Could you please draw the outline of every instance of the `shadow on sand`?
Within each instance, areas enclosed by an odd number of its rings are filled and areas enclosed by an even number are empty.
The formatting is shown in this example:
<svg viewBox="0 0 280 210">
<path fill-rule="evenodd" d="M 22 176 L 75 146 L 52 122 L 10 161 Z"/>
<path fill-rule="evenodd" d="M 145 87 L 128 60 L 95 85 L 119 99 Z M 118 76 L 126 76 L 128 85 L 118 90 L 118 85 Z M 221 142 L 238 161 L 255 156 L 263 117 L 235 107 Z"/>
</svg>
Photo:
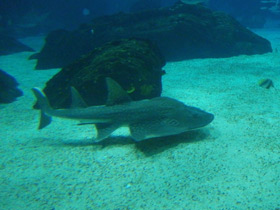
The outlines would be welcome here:
<svg viewBox="0 0 280 210">
<path fill-rule="evenodd" d="M 140 142 L 135 142 L 131 137 L 116 136 L 110 137 L 101 142 L 95 143 L 91 139 L 81 140 L 69 140 L 58 143 L 52 144 L 50 141 L 49 143 L 54 146 L 62 146 L 79 147 L 90 146 L 94 147 L 94 150 L 99 149 L 105 149 L 105 148 L 117 145 L 135 145 L 136 149 L 143 153 L 147 156 L 151 156 L 162 152 L 168 149 L 175 147 L 180 144 L 193 143 L 205 140 L 209 135 L 209 131 L 206 129 L 199 129 L 201 130 L 188 131 L 188 132 L 176 135 L 148 139 Z"/>
</svg>

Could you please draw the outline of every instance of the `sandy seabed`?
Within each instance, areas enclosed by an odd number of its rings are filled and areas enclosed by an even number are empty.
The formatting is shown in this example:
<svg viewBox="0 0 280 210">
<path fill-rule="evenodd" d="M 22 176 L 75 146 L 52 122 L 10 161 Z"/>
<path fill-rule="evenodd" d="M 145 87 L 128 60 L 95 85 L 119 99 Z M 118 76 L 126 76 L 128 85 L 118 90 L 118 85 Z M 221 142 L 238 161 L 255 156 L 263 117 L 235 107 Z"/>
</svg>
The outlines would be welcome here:
<svg viewBox="0 0 280 210">
<path fill-rule="evenodd" d="M 93 126 L 76 126 L 75 122 L 55 118 L 51 125 L 42 130 L 37 131 L 39 112 L 32 109 L 34 98 L 30 90 L 33 87 L 42 87 L 59 69 L 34 71 L 35 61 L 27 59 L 32 53 L 21 53 L 0 57 L 0 67 L 17 79 L 24 94 L 17 102 L 0 106 L 0 209 L 7 210 L 27 209 L 32 210 L 100 210 L 141 210 L 178 210 L 206 210 L 210 209 L 221 210 L 249 209 L 254 210 L 280 210 L 280 52 L 280 32 L 276 30 L 260 30 L 256 32 L 271 40 L 275 52 L 262 55 L 243 56 L 221 59 L 199 59 L 169 63 L 163 68 L 167 73 L 163 78 L 163 95 L 177 99 L 189 105 L 198 107 L 215 115 L 215 119 L 208 127 L 179 135 L 153 139 L 137 143 L 125 135 L 128 131 L 124 129 L 116 131 L 114 135 L 100 144 L 92 143 L 91 138 L 94 134 Z M 43 37 L 36 37 L 22 40 L 27 44 L 39 50 L 43 43 Z M 258 86 L 258 81 L 264 78 L 272 78 L 276 89 L 265 89 Z"/>
</svg>

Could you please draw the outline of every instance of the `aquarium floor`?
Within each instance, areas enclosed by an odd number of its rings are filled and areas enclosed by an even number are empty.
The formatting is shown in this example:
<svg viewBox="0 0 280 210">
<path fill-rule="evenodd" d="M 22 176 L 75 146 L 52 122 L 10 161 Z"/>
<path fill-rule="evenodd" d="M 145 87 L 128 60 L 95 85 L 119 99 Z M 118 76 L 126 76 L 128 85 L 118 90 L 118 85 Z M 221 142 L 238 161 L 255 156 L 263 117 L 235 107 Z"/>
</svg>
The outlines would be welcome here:
<svg viewBox="0 0 280 210">
<path fill-rule="evenodd" d="M 76 126 L 74 122 L 61 119 L 54 119 L 52 124 L 43 130 L 37 130 L 39 115 L 38 111 L 32 109 L 34 98 L 30 90 L 33 87 L 44 87 L 44 83 L 56 73 L 58 69 L 39 71 L 34 70 L 35 60 L 27 60 L 31 53 L 21 53 L 0 57 L 0 67 L 17 79 L 24 94 L 18 101 L 7 105 L 1 105 L 0 130 L 0 209 L 7 210 L 30 209 L 39 210 L 115 210 L 163 210 L 167 209 L 174 210 L 217 210 L 226 209 L 275 210 L 280 208 L 280 55 L 278 47 L 278 52 L 251 56 L 240 56 L 222 59 L 199 59 L 168 63 L 164 68 L 167 74 L 163 76 L 163 95 L 177 99 L 189 105 L 198 107 L 215 115 L 215 120 L 205 128 L 180 135 L 149 140 L 137 143 L 125 136 L 128 130 L 122 129 L 101 144 L 95 144 L 90 140 L 94 133 L 92 126 Z M 42 37 L 34 37 L 22 40 L 27 44 L 39 50 L 42 43 Z M 265 78 L 272 78 L 276 89 L 265 89 L 258 86 L 258 81 Z M 274 39 L 273 45 L 276 49 L 280 42 L 280 32 L 275 32 L 257 31 Z"/>
</svg>

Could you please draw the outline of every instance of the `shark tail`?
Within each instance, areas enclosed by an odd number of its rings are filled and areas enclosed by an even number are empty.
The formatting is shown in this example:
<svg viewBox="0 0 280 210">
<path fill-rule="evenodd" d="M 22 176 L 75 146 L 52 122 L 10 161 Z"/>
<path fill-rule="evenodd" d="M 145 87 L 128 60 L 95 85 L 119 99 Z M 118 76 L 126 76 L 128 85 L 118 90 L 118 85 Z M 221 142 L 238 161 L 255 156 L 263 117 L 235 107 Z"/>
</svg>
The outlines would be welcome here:
<svg viewBox="0 0 280 210">
<path fill-rule="evenodd" d="M 51 123 L 52 119 L 51 116 L 47 115 L 52 109 L 50 106 L 49 102 L 45 94 L 38 88 L 32 88 L 33 93 L 35 96 L 39 105 L 40 111 L 41 109 L 40 117 L 40 121 L 38 129 L 42 129 Z"/>
</svg>

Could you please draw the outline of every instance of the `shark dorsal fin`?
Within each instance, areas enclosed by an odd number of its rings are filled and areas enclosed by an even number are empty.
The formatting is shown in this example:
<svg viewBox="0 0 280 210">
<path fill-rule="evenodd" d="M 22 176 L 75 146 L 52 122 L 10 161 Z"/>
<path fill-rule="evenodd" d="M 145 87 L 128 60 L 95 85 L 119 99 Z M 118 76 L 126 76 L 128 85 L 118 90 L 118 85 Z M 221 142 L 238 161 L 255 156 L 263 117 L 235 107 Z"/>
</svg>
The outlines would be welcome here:
<svg viewBox="0 0 280 210">
<path fill-rule="evenodd" d="M 78 91 L 73 87 L 71 85 L 71 97 L 72 99 L 71 108 L 83 108 L 87 107 L 87 105 L 83 99 L 82 98 Z"/>
<path fill-rule="evenodd" d="M 107 77 L 106 80 L 107 87 L 108 91 L 108 96 L 106 105 L 108 106 L 117 105 L 115 104 L 120 104 L 132 101 L 132 100 L 125 90 L 115 81 L 112 79 Z"/>
</svg>

